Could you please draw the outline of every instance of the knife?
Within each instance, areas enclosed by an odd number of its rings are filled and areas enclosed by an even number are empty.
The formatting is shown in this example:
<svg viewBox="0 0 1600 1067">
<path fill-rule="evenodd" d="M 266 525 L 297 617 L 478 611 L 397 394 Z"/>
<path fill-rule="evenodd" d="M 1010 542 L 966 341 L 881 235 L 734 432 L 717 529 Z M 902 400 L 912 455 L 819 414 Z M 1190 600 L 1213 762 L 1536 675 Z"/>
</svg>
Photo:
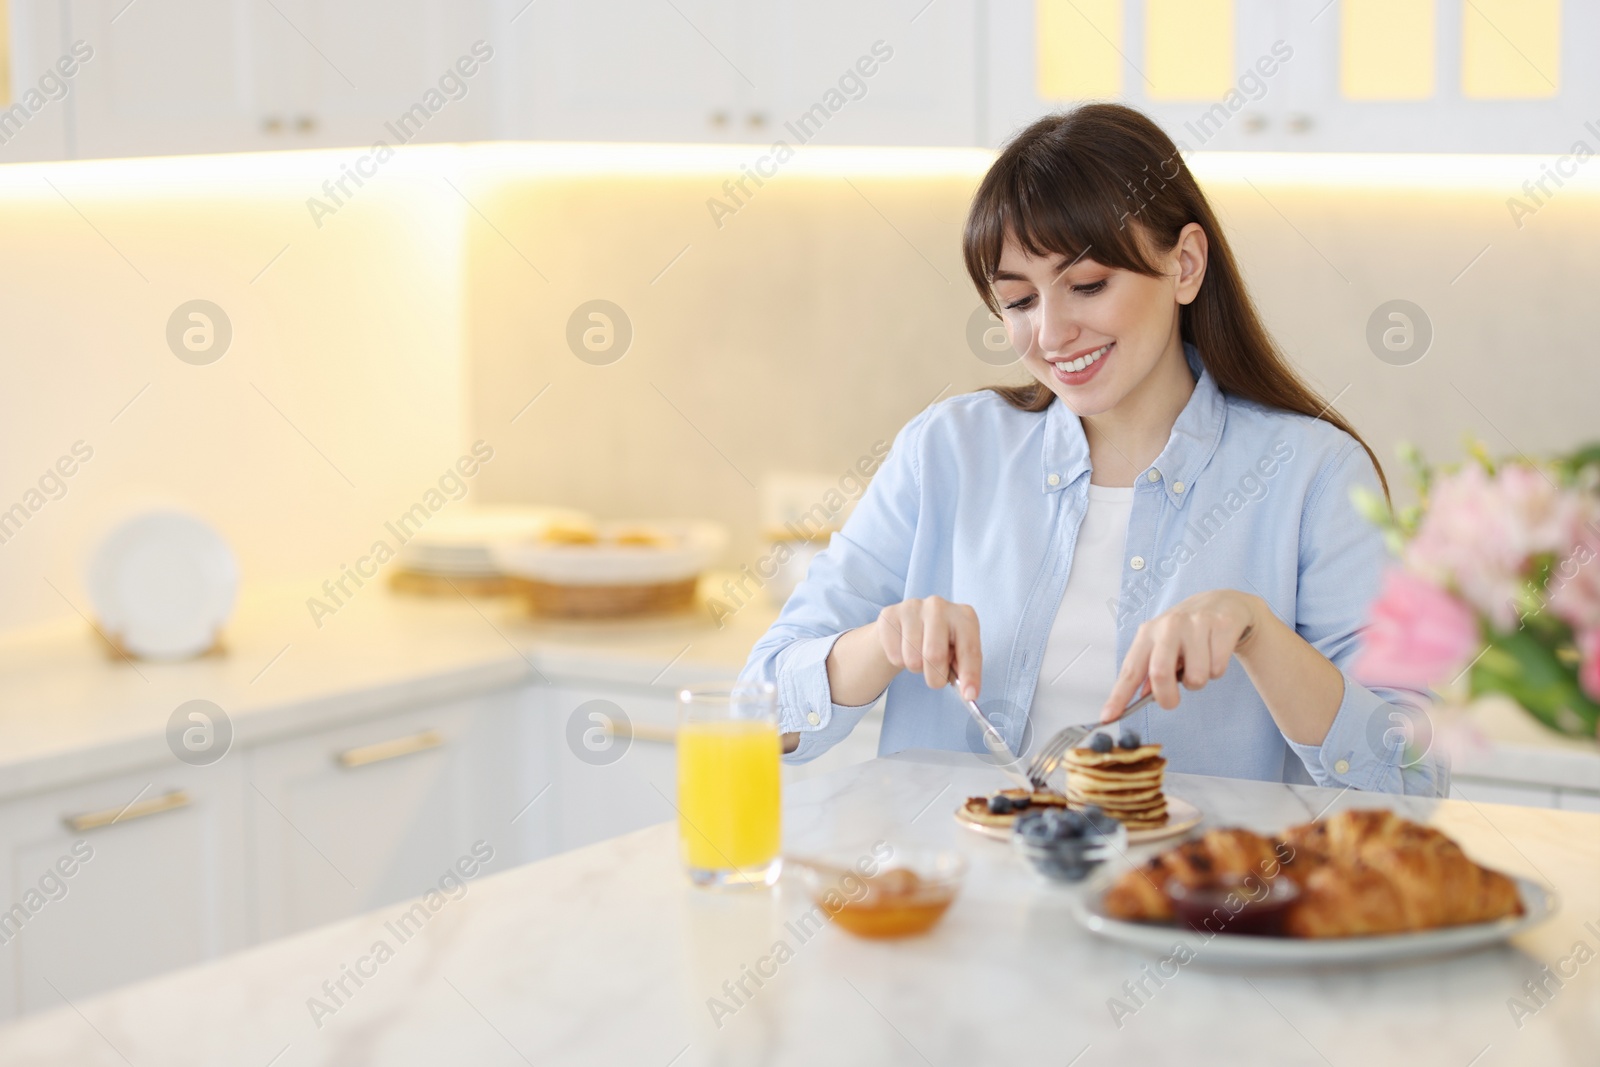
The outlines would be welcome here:
<svg viewBox="0 0 1600 1067">
<path fill-rule="evenodd" d="M 997 755 L 1004 754 L 1010 762 L 998 765 L 1000 770 L 1019 787 L 1027 791 L 1030 795 L 1036 791 L 1033 783 L 1022 768 L 1020 759 L 1010 748 L 998 730 L 988 719 L 974 700 L 962 699 L 962 703 L 969 714 L 983 731 L 987 747 Z M 962 690 L 957 679 L 958 693 Z"/>
</svg>

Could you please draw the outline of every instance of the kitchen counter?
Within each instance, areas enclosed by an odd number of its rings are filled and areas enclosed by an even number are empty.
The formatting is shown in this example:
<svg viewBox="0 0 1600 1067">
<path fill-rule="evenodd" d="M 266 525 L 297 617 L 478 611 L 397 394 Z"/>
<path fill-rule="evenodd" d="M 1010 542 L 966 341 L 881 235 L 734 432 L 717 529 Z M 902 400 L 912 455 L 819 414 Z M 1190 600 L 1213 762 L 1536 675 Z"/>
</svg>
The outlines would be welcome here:
<svg viewBox="0 0 1600 1067">
<path fill-rule="evenodd" d="M 0 1061 L 10 1064 L 378 1064 L 813 1064 L 1133 1063 L 1416 1064 L 1588 1064 L 1600 1038 L 1600 816 L 1175 775 L 1168 785 L 1221 822 L 1272 830 L 1351 804 L 1390 804 L 1453 835 L 1479 862 L 1549 882 L 1563 897 L 1557 916 L 1504 947 L 1411 965 L 1311 972 L 1210 971 L 1202 955 L 1159 986 L 1144 978 L 1153 959 L 1086 934 L 1069 915 L 1068 890 L 1042 883 L 1003 846 L 960 830 L 949 816 L 960 797 L 995 785 L 995 774 L 966 756 L 925 753 L 867 763 L 799 784 L 785 796 L 785 843 L 790 852 L 849 840 L 944 843 L 961 849 L 973 862 L 966 888 L 941 926 L 922 939 L 862 942 L 826 925 L 802 940 L 787 924 L 811 907 L 788 877 L 777 892 L 723 895 L 689 888 L 677 868 L 675 826 L 665 824 L 473 882 L 401 941 L 395 929 L 402 904 L 23 1020 L 0 1032 Z M 783 941 L 791 951 L 755 992 L 718 1026 L 707 1005 Z M 1565 984 L 1518 1022 L 1509 1008 L 1548 964 L 1564 970 Z M 323 987 L 344 977 L 349 967 L 368 973 L 334 1003 Z M 1112 998 L 1135 1010 L 1113 1019 Z M 375 962 L 379 940 L 393 953 Z"/>
<path fill-rule="evenodd" d="M 777 610 L 758 600 L 716 625 L 706 611 L 634 620 L 569 622 L 534 619 L 510 598 L 425 598 L 395 594 L 372 584 L 317 627 L 306 610 L 304 587 L 250 590 L 223 635 L 224 652 L 181 663 L 130 662 L 114 654 L 81 620 L 0 635 L 0 799 L 170 759 L 164 732 L 175 707 L 194 698 L 219 704 L 233 724 L 235 745 L 248 744 L 374 714 L 400 704 L 444 700 L 527 681 L 596 680 L 670 691 L 682 684 L 734 676 Z"/>
</svg>

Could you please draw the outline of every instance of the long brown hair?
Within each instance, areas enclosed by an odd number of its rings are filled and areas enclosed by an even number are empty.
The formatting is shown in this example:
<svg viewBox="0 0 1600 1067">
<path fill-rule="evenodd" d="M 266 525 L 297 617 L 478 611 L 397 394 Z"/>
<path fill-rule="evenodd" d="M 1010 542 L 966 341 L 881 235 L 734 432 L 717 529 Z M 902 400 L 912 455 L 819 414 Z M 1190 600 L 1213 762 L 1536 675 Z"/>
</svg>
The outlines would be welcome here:
<svg viewBox="0 0 1600 1067">
<path fill-rule="evenodd" d="M 1032 255 L 1088 256 L 1100 264 L 1156 277 L 1162 272 L 1148 260 L 1134 228 L 1141 229 L 1155 249 L 1172 249 L 1183 226 L 1195 221 L 1205 230 L 1209 251 L 1205 277 L 1195 300 L 1180 309 L 1180 337 L 1196 346 L 1205 369 L 1224 393 L 1325 421 L 1348 433 L 1366 450 L 1388 495 L 1387 481 L 1376 455 L 1359 434 L 1292 369 L 1259 318 L 1216 217 L 1170 138 L 1143 113 L 1119 104 L 1094 103 L 1035 121 L 1006 146 L 979 186 L 967 219 L 963 240 L 966 269 L 991 312 L 1000 312 L 991 284 L 1008 237 Z M 1014 406 L 1030 412 L 1044 412 L 1056 395 L 1043 382 L 990 387 Z"/>
</svg>

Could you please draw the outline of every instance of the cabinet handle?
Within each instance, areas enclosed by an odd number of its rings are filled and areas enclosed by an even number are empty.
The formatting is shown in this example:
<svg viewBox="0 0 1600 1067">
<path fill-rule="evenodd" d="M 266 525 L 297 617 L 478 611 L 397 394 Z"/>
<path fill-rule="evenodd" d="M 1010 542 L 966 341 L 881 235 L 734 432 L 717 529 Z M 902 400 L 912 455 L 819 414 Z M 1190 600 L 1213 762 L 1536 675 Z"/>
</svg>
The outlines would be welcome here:
<svg viewBox="0 0 1600 1067">
<path fill-rule="evenodd" d="M 63 817 L 64 823 L 75 832 L 83 832 L 162 813 L 185 807 L 190 803 L 190 797 L 184 789 L 174 789 L 162 795 L 125 806 Z"/>
<path fill-rule="evenodd" d="M 676 728 L 654 726 L 646 724 L 632 724 L 626 728 L 612 731 L 614 736 L 647 742 L 676 745 Z"/>
<path fill-rule="evenodd" d="M 443 737 L 437 730 L 427 729 L 414 734 L 372 744 L 351 748 L 338 753 L 336 761 L 346 768 L 355 768 L 396 758 L 439 747 L 445 742 Z"/>
</svg>

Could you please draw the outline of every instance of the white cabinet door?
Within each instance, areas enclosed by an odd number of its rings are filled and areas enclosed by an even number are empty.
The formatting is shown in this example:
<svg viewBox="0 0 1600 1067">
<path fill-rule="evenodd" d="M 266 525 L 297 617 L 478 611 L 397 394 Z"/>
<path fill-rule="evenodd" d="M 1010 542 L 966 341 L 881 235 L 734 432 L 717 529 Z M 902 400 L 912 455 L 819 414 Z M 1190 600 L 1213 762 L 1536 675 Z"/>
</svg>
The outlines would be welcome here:
<svg viewBox="0 0 1600 1067">
<path fill-rule="evenodd" d="M 289 89 L 296 72 L 287 67 L 299 38 L 271 6 L 240 0 L 143 0 L 130 6 L 125 0 L 80 0 L 64 5 L 67 40 L 83 40 L 95 50 L 77 78 L 72 97 L 74 132 L 69 154 L 81 158 L 136 156 L 297 147 L 284 123 L 293 105 Z"/>
<path fill-rule="evenodd" d="M 1515 19 L 1510 6 L 1443 2 L 1430 5 L 1432 28 L 1421 25 L 1416 42 L 1393 46 L 1407 35 L 1404 11 L 1388 26 L 1382 5 L 1363 5 L 1370 22 L 1354 23 L 1347 41 L 1343 5 L 1329 0 L 1235 0 L 1197 5 L 1219 27 L 1231 18 L 1231 71 L 1200 100 L 1162 100 L 1154 90 L 1147 41 L 1157 19 L 1184 18 L 1186 3 L 1128 0 L 1075 3 L 1051 0 L 1060 17 L 1052 23 L 1069 64 L 1077 50 L 1115 57 L 1122 87 L 1099 98 L 1121 100 L 1150 114 L 1180 146 L 1198 150 L 1229 149 L 1360 152 L 1569 153 L 1577 140 L 1595 141 L 1584 125 L 1589 104 L 1600 92 L 1600 64 L 1593 63 L 1593 42 L 1600 33 L 1600 4 L 1561 4 L 1556 37 L 1539 37 L 1553 23 L 1539 18 Z M 1039 2 L 991 2 L 986 5 L 981 87 L 985 140 L 996 147 L 1039 116 L 1074 106 L 1079 100 L 1045 98 L 1038 87 Z M 1477 27 L 1503 62 L 1522 71 L 1545 95 L 1527 99 L 1474 99 L 1462 88 L 1467 20 L 1479 20 Z M 1432 77 L 1416 99 L 1350 99 L 1343 78 L 1343 58 L 1359 54 L 1361 39 L 1369 39 L 1372 69 L 1427 69 L 1430 51 Z M 1202 61 L 1218 52 L 1196 43 L 1194 50 Z M 1535 42 L 1555 41 L 1554 61 Z"/>
<path fill-rule="evenodd" d="M 761 107 L 756 92 L 765 75 L 752 61 L 745 4 L 730 0 L 676 0 L 672 3 L 543 0 L 516 13 L 504 36 L 508 53 L 500 73 L 505 76 L 506 108 L 501 136 L 520 139 L 566 140 L 695 141 L 762 139 L 767 131 L 748 127 L 748 118 Z"/>
<path fill-rule="evenodd" d="M 671 695 L 642 688 L 558 686 L 541 691 L 547 746 L 556 761 L 555 787 L 548 799 L 557 828 L 557 845 L 562 850 L 573 849 L 675 818 L 676 788 L 675 703 Z"/>
<path fill-rule="evenodd" d="M 292 21 L 299 34 L 287 44 L 286 69 L 294 71 L 285 119 L 290 137 L 306 146 L 370 146 L 381 139 L 386 144 L 478 140 L 490 136 L 496 63 L 503 58 L 495 47 L 489 0 L 343 0 L 336 4 L 313 0 L 274 0 L 285 21 Z"/>
<path fill-rule="evenodd" d="M 491 133 L 495 87 L 486 75 L 494 54 L 489 0 L 360 0 L 331 4 L 305 0 L 137 0 L 81 0 L 62 7 L 67 42 L 82 39 L 94 49 L 70 96 L 74 131 L 66 152 L 83 158 L 345 146 L 368 147 L 381 138 L 388 143 L 482 139 Z M 21 0 L 20 6 L 34 22 L 57 8 L 55 2 Z"/>
<path fill-rule="evenodd" d="M 0 110 L 0 163 L 64 158 L 68 153 L 68 135 L 71 100 L 82 72 L 84 47 L 74 56 L 70 40 L 63 41 L 63 11 L 55 4 L 12 2 L 9 30 L 10 58 L 10 80 L 7 104 Z"/>
<path fill-rule="evenodd" d="M 764 102 L 754 116 L 762 121 L 746 138 L 757 141 L 769 127 L 771 138 L 796 143 L 879 145 L 970 145 L 978 142 L 976 63 L 977 5 L 971 0 L 907 0 L 865 4 L 850 0 L 784 0 L 778 3 L 751 6 L 749 38 L 758 57 L 755 98 Z"/>
<path fill-rule="evenodd" d="M 243 829 L 241 760 L 234 754 L 209 767 L 193 768 L 171 759 L 144 771 L 13 800 L 0 807 L 0 875 L 0 1017 L 61 1006 L 101 990 L 214 957 L 243 946 L 250 940 Z"/>
<path fill-rule="evenodd" d="M 525 803 L 550 784 L 545 750 L 530 738 L 529 690 L 516 688 L 439 706 L 395 713 L 315 734 L 264 745 L 248 753 L 245 799 L 252 829 L 260 938 L 277 937 L 424 893 L 481 840 L 494 849 L 491 872 L 550 851 L 545 813 L 536 805 L 524 812 Z"/>
<path fill-rule="evenodd" d="M 554 754 L 556 773 L 551 808 L 557 825 L 556 844 L 562 850 L 580 847 L 677 817 L 675 728 L 677 712 L 672 692 L 642 687 L 575 685 L 540 690 L 548 749 Z M 881 704 L 865 717 L 852 734 L 819 758 L 803 765 L 783 765 L 784 786 L 875 758 L 881 722 Z"/>
</svg>

